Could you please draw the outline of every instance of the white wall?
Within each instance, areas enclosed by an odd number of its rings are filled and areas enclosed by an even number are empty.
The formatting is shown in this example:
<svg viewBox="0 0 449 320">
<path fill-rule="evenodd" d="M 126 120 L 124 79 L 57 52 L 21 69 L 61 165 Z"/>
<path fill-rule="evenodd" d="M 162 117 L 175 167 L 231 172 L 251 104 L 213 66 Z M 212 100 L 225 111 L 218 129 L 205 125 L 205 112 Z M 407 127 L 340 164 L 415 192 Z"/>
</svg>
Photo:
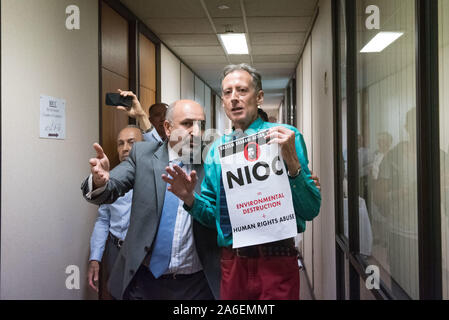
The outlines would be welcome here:
<svg viewBox="0 0 449 320">
<path fill-rule="evenodd" d="M 302 95 L 303 99 L 302 106 L 302 110 L 303 114 L 302 117 L 303 132 L 304 138 L 308 152 L 309 161 L 312 165 L 313 158 L 312 133 L 312 90 L 312 72 L 311 68 L 312 58 L 312 50 L 311 41 L 309 40 L 306 45 L 303 54 L 302 59 L 303 71 L 302 69 L 303 79 L 303 86 Z"/>
<path fill-rule="evenodd" d="M 195 77 L 195 85 L 194 89 L 195 95 L 195 101 L 199 103 L 200 105 L 204 106 L 205 96 L 204 94 L 205 86 L 204 82 L 196 76 Z"/>
<path fill-rule="evenodd" d="M 301 110 L 298 110 L 298 117 L 301 119 L 302 131 L 308 154 L 309 164 L 309 168 L 313 170 L 312 123 L 312 94 L 311 90 L 312 84 L 311 69 L 312 60 L 311 43 L 309 39 L 306 45 L 302 56 L 300 65 L 302 66 L 302 82 L 303 87 L 301 91 L 302 93 L 302 99 Z M 309 282 L 312 288 L 314 287 L 314 282 L 313 249 L 314 251 L 313 242 L 313 221 L 306 222 L 306 229 L 303 235 L 304 257 L 304 263 Z"/>
<path fill-rule="evenodd" d="M 229 133 L 228 130 L 230 130 L 232 126 L 232 124 L 228 117 L 226 115 L 223 108 L 221 99 L 220 97 L 216 95 L 215 103 L 216 123 L 216 130 L 221 134 Z"/>
<path fill-rule="evenodd" d="M 307 222 L 306 230 L 303 237 L 304 262 L 308 278 L 317 299 L 336 299 L 335 250 L 335 230 L 334 186 L 333 115 L 332 76 L 332 49 L 331 0 L 321 0 L 319 4 L 319 14 L 296 71 L 297 80 L 297 94 L 298 106 L 297 115 L 298 125 L 302 130 L 307 147 L 311 169 L 319 176 L 322 189 L 322 201 L 320 214 L 311 222 Z M 324 81 L 327 73 L 327 83 Z"/>
<path fill-rule="evenodd" d="M 297 117 L 296 121 L 298 128 L 298 129 L 301 133 L 303 130 L 303 115 L 302 117 L 303 111 L 303 60 L 301 59 L 296 70 L 296 89 L 297 99 L 296 97 L 297 105 L 297 111 L 296 115 Z"/>
<path fill-rule="evenodd" d="M 1 235 L 1 299 L 82 299 L 92 297 L 88 292 L 85 279 L 89 252 L 89 241 L 97 209 L 82 198 L 80 190 L 81 181 L 89 172 L 88 160 L 94 153 L 91 145 L 99 138 L 98 117 L 99 90 L 98 67 L 98 2 L 89 0 L 64 0 L 30 1 L 2 0 L 1 4 L 2 76 L 2 102 Z M 39 139 L 39 101 L 40 93 L 66 99 L 67 138 L 62 141 Z M 65 27 L 66 7 L 72 4 L 78 5 L 81 13 L 81 30 L 68 31 Z M 65 285 L 66 277 L 65 270 L 68 265 L 75 265 L 80 267 L 80 290 L 68 290 Z"/>
<path fill-rule="evenodd" d="M 281 123 L 283 122 L 283 108 L 284 104 L 285 103 L 281 102 L 278 110 L 278 122 Z"/>
<path fill-rule="evenodd" d="M 170 104 L 180 99 L 181 91 L 181 84 L 180 80 L 181 72 L 181 64 L 180 60 L 163 45 L 161 45 L 161 102 L 165 103 Z"/>
<path fill-rule="evenodd" d="M 202 105 L 205 111 L 206 117 L 206 128 L 210 128 L 212 123 L 211 112 L 211 89 L 185 65 L 165 46 L 161 44 L 161 101 L 170 104 L 181 99 L 191 99 L 196 101 Z"/>
<path fill-rule="evenodd" d="M 313 221 L 314 251 L 314 292 L 317 299 L 336 299 L 336 293 L 335 234 L 334 180 L 333 108 L 332 75 L 332 29 L 331 0 L 323 0 L 319 2 L 320 12 L 312 32 L 311 40 L 312 48 L 312 119 L 313 171 L 319 175 L 322 188 L 322 201 L 320 215 Z"/>
<path fill-rule="evenodd" d="M 212 100 L 211 102 L 212 93 L 211 89 L 206 85 L 204 89 L 204 105 L 206 120 L 206 129 L 210 129 L 212 126 L 212 114 L 211 110 L 212 110 L 211 106 Z"/>
<path fill-rule="evenodd" d="M 179 98 L 184 99 L 195 100 L 195 80 L 194 73 L 183 64 L 181 62 L 181 97 Z"/>
</svg>

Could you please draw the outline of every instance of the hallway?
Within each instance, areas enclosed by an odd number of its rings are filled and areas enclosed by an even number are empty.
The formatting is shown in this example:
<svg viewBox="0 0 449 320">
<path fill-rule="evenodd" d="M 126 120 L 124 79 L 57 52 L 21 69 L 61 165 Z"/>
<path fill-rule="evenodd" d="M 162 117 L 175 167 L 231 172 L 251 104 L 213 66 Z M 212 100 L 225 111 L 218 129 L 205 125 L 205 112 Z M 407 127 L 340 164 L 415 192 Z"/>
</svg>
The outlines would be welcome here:
<svg viewBox="0 0 449 320">
<path fill-rule="evenodd" d="M 246 63 L 256 68 L 262 76 L 264 102 L 261 107 L 272 121 L 297 127 L 304 137 L 310 169 L 319 176 L 321 187 L 321 211 L 315 219 L 306 223 L 306 230 L 295 238 L 304 268 L 300 272 L 302 300 L 388 300 L 449 299 L 449 125 L 449 0 L 100 0 L 1 0 L 1 130 L 0 299 L 93 300 L 99 297 L 86 283 L 91 233 L 97 216 L 97 207 L 84 201 L 79 191 L 80 183 L 90 172 L 88 160 L 93 154 L 92 143 L 100 142 L 114 167 L 120 162 L 116 152 L 117 133 L 127 124 L 140 124 L 105 103 L 105 94 L 121 88 L 135 92 L 147 114 L 149 106 L 157 102 L 170 104 L 181 99 L 192 99 L 205 109 L 205 128 L 213 133 L 204 140 L 210 141 L 233 130 L 222 104 L 222 69 L 229 64 Z M 55 138 L 42 136 L 42 98 L 64 104 L 62 135 Z M 243 48 L 229 48 L 222 36 L 241 35 Z"/>
</svg>

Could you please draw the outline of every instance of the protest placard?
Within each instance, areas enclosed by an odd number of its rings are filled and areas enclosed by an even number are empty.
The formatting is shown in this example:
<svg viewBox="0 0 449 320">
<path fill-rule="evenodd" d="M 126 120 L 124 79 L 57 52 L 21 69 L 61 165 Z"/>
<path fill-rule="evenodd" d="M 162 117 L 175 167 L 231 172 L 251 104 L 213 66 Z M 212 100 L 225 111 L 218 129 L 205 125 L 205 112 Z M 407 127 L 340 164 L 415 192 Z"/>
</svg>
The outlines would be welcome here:
<svg viewBox="0 0 449 320">
<path fill-rule="evenodd" d="M 222 171 L 222 176 L 233 234 L 233 248 L 237 248 L 282 240 L 296 236 L 297 232 L 296 223 L 290 187 L 284 162 L 280 153 L 279 144 L 267 144 L 266 137 L 268 129 L 253 135 L 244 137 L 222 145 L 218 147 Z"/>
</svg>

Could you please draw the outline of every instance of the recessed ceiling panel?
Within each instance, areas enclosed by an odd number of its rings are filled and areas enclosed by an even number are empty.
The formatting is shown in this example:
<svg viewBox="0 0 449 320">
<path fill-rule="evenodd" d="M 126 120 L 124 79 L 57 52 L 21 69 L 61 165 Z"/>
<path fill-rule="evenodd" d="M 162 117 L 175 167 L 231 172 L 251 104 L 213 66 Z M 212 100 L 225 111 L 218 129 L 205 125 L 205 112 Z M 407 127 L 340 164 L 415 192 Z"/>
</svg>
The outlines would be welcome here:
<svg viewBox="0 0 449 320">
<path fill-rule="evenodd" d="M 183 60 L 187 63 L 189 64 L 202 65 L 206 66 L 210 64 L 214 67 L 216 67 L 216 64 L 226 64 L 227 62 L 226 56 L 224 54 L 222 55 L 197 55 L 183 56 Z"/>
<path fill-rule="evenodd" d="M 250 56 L 248 55 L 229 55 L 229 58 L 232 64 L 238 64 L 242 63 L 251 64 Z"/>
<path fill-rule="evenodd" d="M 271 72 L 271 69 L 278 70 L 288 69 L 289 70 L 293 69 L 296 67 L 296 63 L 292 62 L 274 62 L 272 63 L 255 63 L 255 65 L 258 69 L 265 70 L 270 70 Z"/>
<path fill-rule="evenodd" d="M 208 11 L 212 18 L 222 17 L 224 18 L 233 17 L 241 17 L 242 13 L 240 7 L 240 0 L 204 0 Z"/>
<path fill-rule="evenodd" d="M 151 18 L 170 18 L 174 17 L 179 18 L 205 18 L 206 16 L 202 7 L 200 1 L 179 0 L 162 0 L 164 1 L 156 0 L 121 0 L 121 2 L 143 20 Z"/>
<path fill-rule="evenodd" d="M 253 62 L 256 63 L 261 63 L 268 62 L 266 63 L 277 62 L 292 62 L 296 63 L 298 61 L 299 57 L 299 53 L 297 54 L 288 55 L 280 54 L 275 56 L 271 55 L 259 55 L 253 54 Z"/>
<path fill-rule="evenodd" d="M 192 47 L 173 47 L 172 50 L 176 52 L 178 55 L 183 56 L 199 55 L 201 56 L 208 55 L 212 56 L 217 55 L 223 55 L 224 51 L 222 47 L 220 46 L 212 46 L 204 47 L 194 46 Z"/>
<path fill-rule="evenodd" d="M 256 55 L 281 55 L 279 54 L 292 55 L 297 53 L 300 51 L 301 47 L 300 45 L 285 45 L 281 46 L 271 45 L 272 46 L 266 45 L 253 45 L 255 46 L 251 46 L 251 52 Z"/>
<path fill-rule="evenodd" d="M 221 74 L 224 67 L 229 63 L 253 63 L 254 67 L 262 74 L 263 86 L 266 93 L 265 108 L 278 108 L 289 80 L 295 71 L 299 56 L 302 50 L 306 33 L 310 27 L 318 0 L 181 0 L 120 0 L 126 6 L 148 26 L 170 49 L 217 93 L 221 93 Z M 214 31 L 214 26 L 219 34 L 230 30 L 237 33 L 246 32 L 241 7 L 242 2 L 244 6 L 248 27 L 251 51 L 251 55 L 226 55 Z M 208 13 L 212 19 L 213 27 L 207 17 Z M 203 8 L 201 1 L 205 4 L 207 12 Z"/>
<path fill-rule="evenodd" d="M 305 33 L 300 32 L 294 33 L 262 33 L 256 32 L 258 33 L 250 33 L 251 45 L 302 45 L 304 41 Z"/>
<path fill-rule="evenodd" d="M 207 34 L 214 33 L 207 18 L 203 18 L 193 19 L 167 19 L 152 18 L 144 21 L 150 28 L 154 32 L 158 35 L 161 35 L 166 33 L 173 34 L 190 34 L 194 33 Z"/>
<path fill-rule="evenodd" d="M 248 17 L 290 16 L 312 16 L 314 12 L 317 2 L 316 0 L 278 0 L 274 1 L 266 0 L 244 0 L 245 10 Z"/>
<path fill-rule="evenodd" d="M 295 32 L 307 32 L 311 19 L 311 17 L 249 17 L 247 18 L 249 32 L 265 32 L 269 33 L 276 32 L 282 32 L 286 33 Z"/>
<path fill-rule="evenodd" d="M 244 23 L 242 18 L 214 18 L 213 21 L 218 33 L 224 33 L 228 31 L 231 31 L 235 33 L 243 33 L 245 32 Z"/>
<path fill-rule="evenodd" d="M 159 38 L 167 45 L 171 47 L 182 46 L 215 46 L 220 44 L 215 34 L 164 34 Z"/>
</svg>

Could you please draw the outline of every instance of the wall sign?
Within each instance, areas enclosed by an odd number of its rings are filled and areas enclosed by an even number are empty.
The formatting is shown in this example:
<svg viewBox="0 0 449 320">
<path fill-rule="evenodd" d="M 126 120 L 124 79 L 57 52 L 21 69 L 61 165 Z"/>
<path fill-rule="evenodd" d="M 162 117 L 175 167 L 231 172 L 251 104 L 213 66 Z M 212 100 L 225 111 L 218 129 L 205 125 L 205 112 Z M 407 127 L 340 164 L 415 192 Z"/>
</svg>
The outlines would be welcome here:
<svg viewBox="0 0 449 320">
<path fill-rule="evenodd" d="M 40 95 L 40 138 L 55 139 L 66 139 L 66 117 L 65 110 L 66 102 L 65 100 L 43 95 Z"/>
</svg>

